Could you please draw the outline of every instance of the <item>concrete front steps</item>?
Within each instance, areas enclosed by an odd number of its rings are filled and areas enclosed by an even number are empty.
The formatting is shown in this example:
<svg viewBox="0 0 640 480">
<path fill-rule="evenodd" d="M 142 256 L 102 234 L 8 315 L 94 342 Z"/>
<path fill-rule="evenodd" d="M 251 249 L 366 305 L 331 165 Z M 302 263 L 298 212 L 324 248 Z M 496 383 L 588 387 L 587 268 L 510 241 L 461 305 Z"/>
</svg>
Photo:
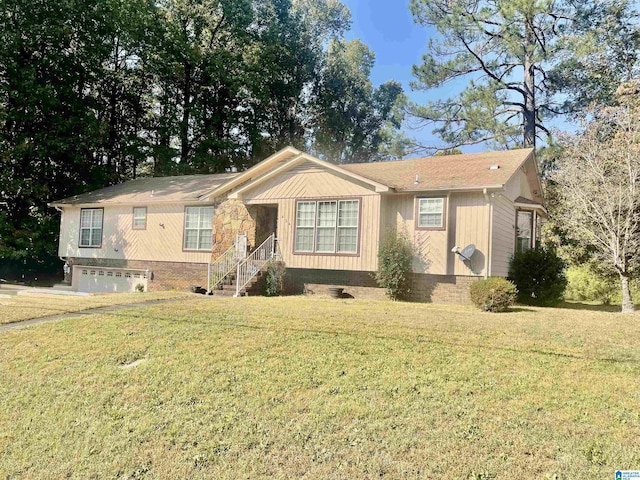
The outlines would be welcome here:
<svg viewBox="0 0 640 480">
<path fill-rule="evenodd" d="M 242 296 L 259 296 L 263 294 L 264 290 L 265 274 L 269 265 L 265 265 L 251 280 L 245 287 L 240 290 L 239 295 Z M 225 280 L 221 287 L 211 293 L 214 296 L 221 296 L 225 297 L 234 296 L 236 293 L 236 275 L 231 273 Z"/>
</svg>

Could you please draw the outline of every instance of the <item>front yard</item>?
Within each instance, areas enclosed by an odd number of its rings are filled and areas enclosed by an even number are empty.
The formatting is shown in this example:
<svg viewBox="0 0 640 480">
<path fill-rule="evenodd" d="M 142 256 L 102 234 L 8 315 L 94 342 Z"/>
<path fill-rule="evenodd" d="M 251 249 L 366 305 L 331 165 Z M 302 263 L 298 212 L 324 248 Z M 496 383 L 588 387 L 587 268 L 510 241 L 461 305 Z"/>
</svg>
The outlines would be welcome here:
<svg viewBox="0 0 640 480">
<path fill-rule="evenodd" d="M 484 314 L 469 308 L 398 303 L 292 297 L 288 298 L 192 299 L 45 324 L 0 335 L 0 478 L 137 478 L 440 478 L 463 479 L 515 478 L 612 479 L 616 469 L 640 469 L 640 320 L 635 316 L 583 310 L 522 308 L 509 314 Z"/>
</svg>

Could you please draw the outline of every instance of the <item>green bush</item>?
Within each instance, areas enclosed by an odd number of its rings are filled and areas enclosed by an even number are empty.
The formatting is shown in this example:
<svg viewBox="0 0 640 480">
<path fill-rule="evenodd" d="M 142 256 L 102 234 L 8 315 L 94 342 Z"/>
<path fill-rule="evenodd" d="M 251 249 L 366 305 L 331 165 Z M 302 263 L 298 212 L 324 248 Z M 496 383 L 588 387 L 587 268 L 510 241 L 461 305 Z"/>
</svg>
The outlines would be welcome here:
<svg viewBox="0 0 640 480">
<path fill-rule="evenodd" d="M 268 265 L 265 280 L 265 296 L 277 296 L 282 293 L 285 273 L 285 269 L 282 263 L 278 262 L 273 262 Z"/>
<path fill-rule="evenodd" d="M 596 301 L 605 304 L 611 304 L 619 295 L 620 286 L 616 279 L 604 277 L 595 272 L 587 265 L 577 267 L 571 267 L 567 269 L 566 275 L 568 283 L 565 293 L 565 298 L 569 300 L 586 301 Z"/>
<path fill-rule="evenodd" d="M 471 285 L 470 294 L 472 303 L 477 307 L 484 311 L 495 312 L 503 312 L 508 310 L 515 302 L 518 293 L 516 287 L 506 279 L 501 277 L 491 277 L 476 282 Z"/>
<path fill-rule="evenodd" d="M 409 291 L 408 273 L 411 273 L 414 254 L 414 247 L 407 235 L 393 232 L 387 235 L 380 248 L 378 255 L 378 269 L 375 275 L 375 279 L 379 286 L 385 289 L 387 296 L 393 300 L 395 300 L 405 297 Z"/>
<path fill-rule="evenodd" d="M 565 294 L 565 299 L 569 300 L 580 301 L 599 302 L 606 305 L 611 304 L 619 304 L 622 302 L 620 281 L 617 276 L 607 276 L 597 271 L 589 265 L 582 265 L 569 267 L 566 272 L 568 283 Z M 637 279 L 632 279 L 630 287 L 633 299 L 640 298 L 640 285 Z"/>
<path fill-rule="evenodd" d="M 563 299 L 567 281 L 564 273 L 566 266 L 563 260 L 552 249 L 537 248 L 514 254 L 511 260 L 508 277 L 516 286 L 518 290 L 518 302 L 531 305 L 552 306 L 560 303 Z"/>
</svg>

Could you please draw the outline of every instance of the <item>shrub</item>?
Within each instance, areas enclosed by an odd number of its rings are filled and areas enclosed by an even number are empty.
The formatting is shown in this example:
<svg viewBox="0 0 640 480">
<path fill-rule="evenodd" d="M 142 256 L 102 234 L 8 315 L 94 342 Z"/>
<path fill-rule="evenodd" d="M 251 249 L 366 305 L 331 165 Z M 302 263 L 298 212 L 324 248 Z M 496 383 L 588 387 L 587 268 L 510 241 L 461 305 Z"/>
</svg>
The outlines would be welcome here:
<svg viewBox="0 0 640 480">
<path fill-rule="evenodd" d="M 611 304 L 618 304 L 622 302 L 619 278 L 616 276 L 608 276 L 603 274 L 587 264 L 586 265 L 568 267 L 566 273 L 568 283 L 565 293 L 566 300 L 600 302 L 606 305 Z M 632 297 L 635 298 L 640 294 L 640 285 L 637 279 L 631 279 L 631 289 Z"/>
<path fill-rule="evenodd" d="M 508 277 L 516 286 L 518 290 L 518 302 L 526 304 L 544 306 L 552 306 L 562 302 L 567 282 L 564 272 L 566 266 L 563 260 L 551 249 L 537 248 L 514 254 L 511 260 Z"/>
<path fill-rule="evenodd" d="M 501 277 L 490 277 L 486 279 L 477 281 L 471 285 L 470 294 L 472 303 L 483 311 L 494 312 L 503 312 L 508 310 L 515 302 L 518 293 L 515 285 L 506 279 Z"/>
<path fill-rule="evenodd" d="M 285 269 L 282 263 L 278 262 L 273 262 L 268 265 L 265 280 L 265 296 L 277 296 L 282 293 L 285 273 Z"/>
<path fill-rule="evenodd" d="M 620 288 L 616 281 L 612 278 L 605 277 L 595 272 L 587 265 L 576 267 L 567 268 L 566 275 L 568 283 L 565 293 L 565 298 L 570 300 L 585 301 L 598 301 L 608 305 L 618 296 Z"/>
<path fill-rule="evenodd" d="M 141 293 L 145 291 L 145 289 L 144 285 L 139 283 L 139 284 L 136 285 L 135 289 L 137 292 L 141 292 Z"/>
<path fill-rule="evenodd" d="M 411 271 L 414 254 L 414 247 L 407 235 L 393 232 L 388 234 L 382 243 L 378 255 L 378 269 L 375 275 L 375 279 L 379 286 L 385 289 L 387 296 L 393 300 L 395 300 L 405 297 L 409 291 L 408 275 Z"/>
</svg>

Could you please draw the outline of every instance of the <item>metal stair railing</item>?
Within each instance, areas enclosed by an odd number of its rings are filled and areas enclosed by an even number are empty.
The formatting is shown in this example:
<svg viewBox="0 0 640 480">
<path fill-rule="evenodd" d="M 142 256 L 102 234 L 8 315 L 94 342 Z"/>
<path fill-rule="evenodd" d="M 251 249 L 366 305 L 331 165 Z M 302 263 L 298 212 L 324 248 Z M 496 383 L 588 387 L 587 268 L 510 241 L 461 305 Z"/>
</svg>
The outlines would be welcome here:
<svg viewBox="0 0 640 480">
<path fill-rule="evenodd" d="M 234 244 L 226 251 L 212 262 L 208 263 L 208 278 L 209 292 L 210 292 L 217 288 L 224 280 L 227 276 L 236 270 L 236 265 L 244 259 L 237 257 L 236 250 L 236 245 Z"/>
<path fill-rule="evenodd" d="M 242 261 L 238 263 L 236 269 L 237 273 L 236 278 L 236 297 L 240 295 L 240 291 L 256 276 L 266 264 L 274 258 L 275 252 L 275 234 L 271 234 L 267 239 L 248 256 Z"/>
</svg>

